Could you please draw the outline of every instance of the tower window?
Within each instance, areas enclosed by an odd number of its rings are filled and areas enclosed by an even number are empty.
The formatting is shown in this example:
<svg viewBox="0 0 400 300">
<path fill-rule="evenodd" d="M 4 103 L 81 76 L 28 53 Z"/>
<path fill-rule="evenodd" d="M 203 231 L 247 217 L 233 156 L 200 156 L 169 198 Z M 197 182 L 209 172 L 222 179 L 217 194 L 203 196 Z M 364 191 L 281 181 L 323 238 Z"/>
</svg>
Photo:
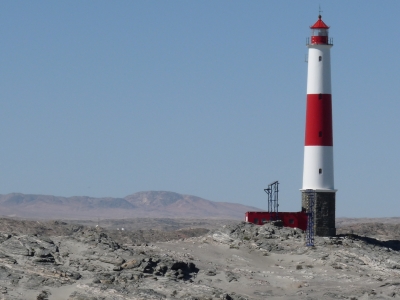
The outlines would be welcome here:
<svg viewBox="0 0 400 300">
<path fill-rule="evenodd" d="M 319 131 L 319 137 L 322 137 L 322 131 Z"/>
<path fill-rule="evenodd" d="M 319 168 L 319 174 L 322 174 L 322 168 Z"/>
<path fill-rule="evenodd" d="M 319 61 L 322 61 L 322 56 L 319 56 Z"/>
</svg>

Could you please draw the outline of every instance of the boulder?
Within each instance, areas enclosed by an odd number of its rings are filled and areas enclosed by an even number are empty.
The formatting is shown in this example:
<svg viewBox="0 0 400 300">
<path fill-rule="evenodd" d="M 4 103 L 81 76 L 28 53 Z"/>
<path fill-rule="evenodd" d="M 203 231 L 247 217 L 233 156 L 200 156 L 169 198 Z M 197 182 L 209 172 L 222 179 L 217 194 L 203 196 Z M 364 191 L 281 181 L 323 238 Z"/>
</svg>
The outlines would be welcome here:
<svg viewBox="0 0 400 300">
<path fill-rule="evenodd" d="M 141 264 L 141 260 L 137 259 L 134 259 L 130 260 L 122 264 L 121 267 L 124 269 L 131 269 L 139 267 Z"/>
</svg>

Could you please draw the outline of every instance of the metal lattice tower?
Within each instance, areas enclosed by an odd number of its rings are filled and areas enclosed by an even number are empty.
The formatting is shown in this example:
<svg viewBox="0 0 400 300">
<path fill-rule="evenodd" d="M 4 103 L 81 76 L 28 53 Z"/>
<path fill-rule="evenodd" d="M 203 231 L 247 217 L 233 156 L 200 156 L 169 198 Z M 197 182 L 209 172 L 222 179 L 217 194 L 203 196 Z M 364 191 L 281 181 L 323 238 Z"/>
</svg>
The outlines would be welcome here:
<svg viewBox="0 0 400 300">
<path fill-rule="evenodd" d="M 306 191 L 307 211 L 306 211 L 308 218 L 307 222 L 306 237 L 306 246 L 314 246 L 314 235 L 315 237 L 314 228 L 314 213 L 315 195 L 315 191 L 311 189 L 307 189 Z"/>
<path fill-rule="evenodd" d="M 268 196 L 268 210 L 270 217 L 270 221 L 274 221 L 278 220 L 278 206 L 279 208 L 278 199 L 278 194 L 279 190 L 278 188 L 279 182 L 275 181 L 270 184 L 269 184 L 267 189 L 264 189 Z"/>
</svg>

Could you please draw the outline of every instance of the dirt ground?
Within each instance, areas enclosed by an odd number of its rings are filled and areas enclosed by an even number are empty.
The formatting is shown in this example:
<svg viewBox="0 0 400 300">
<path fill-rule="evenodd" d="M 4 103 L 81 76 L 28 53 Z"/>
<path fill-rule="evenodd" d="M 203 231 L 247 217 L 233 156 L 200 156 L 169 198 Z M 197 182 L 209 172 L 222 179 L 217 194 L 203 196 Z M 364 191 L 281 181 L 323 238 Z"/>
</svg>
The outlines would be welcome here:
<svg viewBox="0 0 400 300">
<path fill-rule="evenodd" d="M 67 299 L 71 300 L 142 299 L 201 299 L 237 299 L 400 299 L 400 247 L 398 223 L 384 220 L 339 222 L 338 237 L 333 238 L 316 237 L 315 247 L 306 247 L 302 230 L 278 227 L 268 223 L 262 226 L 230 220 L 194 220 L 164 219 L 102 220 L 99 225 L 97 220 L 63 222 L 57 221 L 2 219 L 0 221 L 0 299 Z"/>
</svg>

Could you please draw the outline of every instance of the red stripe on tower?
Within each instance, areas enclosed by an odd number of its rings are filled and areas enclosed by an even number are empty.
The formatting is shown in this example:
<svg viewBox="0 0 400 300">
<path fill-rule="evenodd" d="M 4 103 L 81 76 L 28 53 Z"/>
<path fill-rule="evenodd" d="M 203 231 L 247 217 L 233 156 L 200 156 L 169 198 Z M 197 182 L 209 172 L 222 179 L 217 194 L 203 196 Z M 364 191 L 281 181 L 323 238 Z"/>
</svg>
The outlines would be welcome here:
<svg viewBox="0 0 400 300">
<path fill-rule="evenodd" d="M 332 119 L 332 113 L 331 94 L 308 94 L 307 97 L 306 122 L 305 142 L 305 146 L 333 146 Z"/>
</svg>

